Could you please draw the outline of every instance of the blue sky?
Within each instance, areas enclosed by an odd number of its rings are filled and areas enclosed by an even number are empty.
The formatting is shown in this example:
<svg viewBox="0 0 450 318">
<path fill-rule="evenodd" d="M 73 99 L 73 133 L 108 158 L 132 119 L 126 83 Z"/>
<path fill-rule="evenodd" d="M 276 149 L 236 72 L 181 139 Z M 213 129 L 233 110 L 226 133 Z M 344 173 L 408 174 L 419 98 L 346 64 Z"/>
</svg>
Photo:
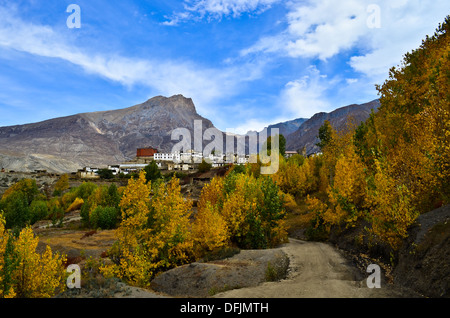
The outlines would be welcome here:
<svg viewBox="0 0 450 318">
<path fill-rule="evenodd" d="M 349 104 L 368 102 L 378 97 L 375 87 L 387 78 L 389 68 L 401 62 L 403 54 L 418 47 L 427 34 L 431 35 L 450 10 L 450 2 L 446 0 L 427 1 L 411 0 L 289 0 L 196 0 L 108 1 L 84 0 L 54 1 L 32 0 L 0 1 L 0 126 L 21 124 L 84 112 L 116 109 L 135 105 L 157 95 L 169 96 L 180 94 L 193 99 L 199 113 L 211 120 L 220 129 L 243 133 L 249 130 L 259 130 L 269 124 L 301 117 L 307 118 L 321 111 L 330 111 Z M 81 28 L 68 28 L 66 21 L 72 12 L 65 12 L 70 3 L 80 7 Z"/>
</svg>

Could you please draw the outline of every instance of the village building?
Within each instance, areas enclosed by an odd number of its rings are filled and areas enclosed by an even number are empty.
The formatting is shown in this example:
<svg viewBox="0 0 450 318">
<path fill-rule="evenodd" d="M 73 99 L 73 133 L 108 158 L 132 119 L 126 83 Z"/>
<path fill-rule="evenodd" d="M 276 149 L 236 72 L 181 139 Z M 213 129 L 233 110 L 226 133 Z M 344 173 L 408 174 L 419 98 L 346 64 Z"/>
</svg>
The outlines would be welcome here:
<svg viewBox="0 0 450 318">
<path fill-rule="evenodd" d="M 289 158 L 299 153 L 296 151 L 285 151 L 285 158 Z"/>
<path fill-rule="evenodd" d="M 99 178 L 98 174 L 97 173 L 99 169 L 98 168 L 84 167 L 83 169 L 79 169 L 77 172 L 77 176 L 80 178 L 85 179 L 95 179 Z"/>
</svg>

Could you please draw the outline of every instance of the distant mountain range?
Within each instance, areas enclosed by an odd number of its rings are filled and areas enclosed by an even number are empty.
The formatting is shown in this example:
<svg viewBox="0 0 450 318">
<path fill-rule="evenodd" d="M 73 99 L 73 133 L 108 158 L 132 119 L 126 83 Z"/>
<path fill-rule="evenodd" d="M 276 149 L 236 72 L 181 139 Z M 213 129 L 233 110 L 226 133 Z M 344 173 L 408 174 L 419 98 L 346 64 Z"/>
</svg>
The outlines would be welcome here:
<svg viewBox="0 0 450 318">
<path fill-rule="evenodd" d="M 199 115 L 192 100 L 181 95 L 169 97 L 157 96 L 141 104 L 117 110 L 84 113 L 23 125 L 0 127 L 0 167 L 8 170 L 23 171 L 33 171 L 37 169 L 44 169 L 55 172 L 71 172 L 86 166 L 104 166 L 123 162 L 135 157 L 137 148 L 153 147 L 162 152 L 169 152 L 177 141 L 171 141 L 171 131 L 176 128 L 187 128 L 194 137 L 194 120 L 202 120 L 202 132 L 209 128 L 215 128 L 211 121 Z M 287 140 L 286 150 L 297 150 L 306 147 L 308 153 L 316 151 L 315 143 L 319 128 L 327 118 L 336 128 L 345 123 L 347 116 L 352 116 L 358 123 L 368 118 L 371 109 L 380 106 L 377 100 L 366 104 L 346 106 L 330 113 L 320 113 L 307 120 L 301 118 L 268 126 L 270 135 L 270 128 L 278 128 Z"/>
<path fill-rule="evenodd" d="M 381 102 L 377 99 L 368 103 L 360 104 L 361 105 L 355 104 L 339 108 L 329 113 L 322 112 L 315 115 L 301 124 L 299 128 L 294 132 L 286 136 L 286 150 L 300 151 L 305 147 L 307 155 L 320 151 L 319 147 L 315 145 L 319 142 L 318 135 L 319 129 L 327 119 L 335 129 L 339 130 L 345 127 L 348 118 L 351 117 L 356 125 L 358 125 L 368 119 L 373 109 L 376 112 Z"/>
</svg>

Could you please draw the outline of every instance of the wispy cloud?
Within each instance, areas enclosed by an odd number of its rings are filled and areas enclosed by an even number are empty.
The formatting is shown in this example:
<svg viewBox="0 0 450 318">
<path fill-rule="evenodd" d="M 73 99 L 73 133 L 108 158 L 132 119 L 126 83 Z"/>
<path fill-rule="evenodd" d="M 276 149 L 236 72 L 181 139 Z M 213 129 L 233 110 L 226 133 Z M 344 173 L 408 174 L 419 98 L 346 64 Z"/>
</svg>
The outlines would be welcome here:
<svg viewBox="0 0 450 318">
<path fill-rule="evenodd" d="M 290 118 L 308 118 L 312 116 L 316 113 L 329 110 L 330 105 L 326 97 L 326 92 L 333 87 L 332 85 L 333 80 L 328 79 L 326 75 L 321 74 L 317 68 L 312 66 L 307 69 L 307 74 L 301 78 L 288 82 L 280 93 L 279 106 L 285 114 L 290 116 Z"/>
<path fill-rule="evenodd" d="M 274 4 L 282 0 L 185 0 L 183 4 L 185 10 L 181 12 L 174 12 L 172 16 L 166 18 L 169 19 L 161 24 L 167 25 L 177 25 L 182 22 L 190 20 L 200 20 L 205 18 L 209 20 L 220 20 L 224 17 L 231 17 L 236 18 L 244 14 L 259 14 L 269 9 Z"/>
<path fill-rule="evenodd" d="M 83 48 L 70 43 L 59 33 L 49 26 L 30 23 L 20 18 L 14 10 L 0 7 L 0 47 L 23 52 L 43 57 L 60 59 L 78 66 L 87 73 L 130 87 L 134 85 L 143 85 L 153 89 L 159 94 L 168 96 L 178 94 L 193 97 L 200 112 L 208 113 L 208 107 L 210 103 L 224 96 L 229 96 L 238 92 L 240 84 L 246 81 L 251 81 L 262 76 L 261 69 L 265 66 L 260 63 L 250 63 L 245 65 L 225 67 L 220 69 L 202 66 L 195 62 L 187 60 L 169 60 L 156 57 L 142 58 L 134 58 L 108 53 L 90 48 Z"/>
</svg>

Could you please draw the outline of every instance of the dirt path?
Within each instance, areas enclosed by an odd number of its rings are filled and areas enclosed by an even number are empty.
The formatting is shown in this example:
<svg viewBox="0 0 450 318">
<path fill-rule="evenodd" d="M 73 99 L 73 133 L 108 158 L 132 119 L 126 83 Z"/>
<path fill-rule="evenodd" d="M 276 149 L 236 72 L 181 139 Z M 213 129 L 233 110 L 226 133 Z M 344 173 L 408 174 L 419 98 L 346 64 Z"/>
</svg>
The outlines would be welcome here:
<svg viewBox="0 0 450 318">
<path fill-rule="evenodd" d="M 290 264 L 288 277 L 284 280 L 277 282 L 266 282 L 259 286 L 232 290 L 215 295 L 215 297 L 244 298 L 332 298 L 384 297 L 411 297 L 404 292 L 392 285 L 382 282 L 381 288 L 377 289 L 369 289 L 366 282 L 369 273 L 365 276 L 355 267 L 349 264 L 347 260 L 333 247 L 324 243 L 299 241 L 291 238 L 290 242 L 280 248 L 290 257 Z"/>
</svg>

